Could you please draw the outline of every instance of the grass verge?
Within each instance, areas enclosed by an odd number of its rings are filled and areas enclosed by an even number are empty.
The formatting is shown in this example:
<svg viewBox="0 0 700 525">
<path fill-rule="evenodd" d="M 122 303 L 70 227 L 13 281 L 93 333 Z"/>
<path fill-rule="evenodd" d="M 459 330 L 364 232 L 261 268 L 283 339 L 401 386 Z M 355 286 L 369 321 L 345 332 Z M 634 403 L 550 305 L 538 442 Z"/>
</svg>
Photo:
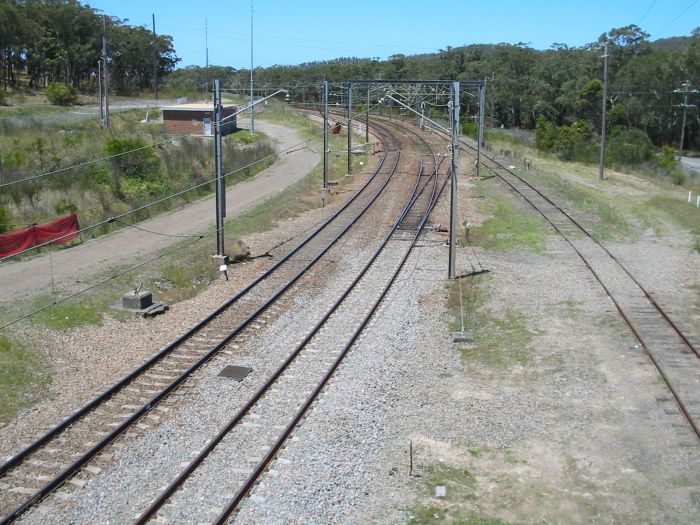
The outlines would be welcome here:
<svg viewBox="0 0 700 525">
<path fill-rule="evenodd" d="M 454 282 L 448 283 L 448 312 L 451 319 L 450 326 L 451 330 L 456 331 L 461 329 L 461 312 L 464 311 L 464 320 L 465 330 L 474 331 L 474 342 L 469 344 L 461 344 L 459 348 L 465 362 L 490 369 L 501 370 L 529 363 L 530 357 L 527 347 L 533 335 L 526 327 L 526 319 L 522 314 L 510 309 L 501 317 L 496 317 L 486 306 L 486 276 L 480 275 L 464 279 Z M 460 305 L 460 293 L 462 302 L 462 309 Z"/>
<path fill-rule="evenodd" d="M 621 239 L 631 237 L 636 232 L 621 210 L 614 202 L 610 195 L 596 188 L 576 183 L 546 169 L 539 167 L 526 172 L 525 176 L 552 191 L 557 198 L 564 201 L 564 208 L 580 209 L 589 217 L 593 224 L 591 228 L 593 235 L 602 240 Z"/>
<path fill-rule="evenodd" d="M 512 198 L 498 195 L 492 195 L 489 200 L 482 203 L 482 210 L 491 216 L 480 226 L 465 229 L 463 240 L 468 244 L 478 245 L 491 250 L 504 251 L 519 248 L 528 249 L 539 254 L 545 249 L 548 232 L 544 227 L 541 219 L 532 212 L 517 205 Z"/>
<path fill-rule="evenodd" d="M 45 373 L 43 362 L 39 353 L 28 346 L 10 338 L 0 333 L 0 421 L 7 420 L 13 413 L 34 403 L 45 389 L 49 381 Z"/>
<path fill-rule="evenodd" d="M 645 202 L 646 207 L 653 209 L 660 213 L 664 214 L 669 220 L 678 226 L 689 231 L 695 237 L 693 249 L 700 254 L 700 209 L 688 203 L 681 199 L 658 195 L 649 199 Z"/>
<path fill-rule="evenodd" d="M 430 468 L 424 480 L 424 495 L 428 503 L 415 506 L 410 511 L 410 524 L 444 524 L 467 525 L 508 525 L 508 523 L 497 518 L 487 517 L 475 512 L 466 510 L 470 502 L 476 500 L 476 491 L 477 481 L 472 472 L 465 468 L 451 468 L 443 466 Z M 434 497 L 437 486 L 445 487 L 446 491 L 445 497 L 438 499 Z"/>
</svg>

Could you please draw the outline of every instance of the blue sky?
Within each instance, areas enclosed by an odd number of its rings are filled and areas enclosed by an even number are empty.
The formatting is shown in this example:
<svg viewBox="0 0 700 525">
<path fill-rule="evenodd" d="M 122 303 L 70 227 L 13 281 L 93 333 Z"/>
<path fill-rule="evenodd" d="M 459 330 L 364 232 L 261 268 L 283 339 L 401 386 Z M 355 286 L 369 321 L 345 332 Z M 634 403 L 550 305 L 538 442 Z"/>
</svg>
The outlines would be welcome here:
<svg viewBox="0 0 700 525">
<path fill-rule="evenodd" d="M 473 0 L 432 2 L 428 0 L 383 1 L 379 0 L 254 0 L 254 61 L 256 66 L 291 64 L 349 56 L 386 58 L 393 54 L 415 54 L 433 52 L 444 47 L 475 43 L 525 42 L 538 49 L 545 49 L 555 42 L 578 46 L 594 41 L 601 34 L 614 27 L 637 24 L 652 35 L 652 39 L 688 34 L 700 24 L 700 0 L 592 0 L 580 1 L 558 0 Z M 205 63 L 205 19 L 208 26 L 209 64 L 247 68 L 250 63 L 250 0 L 82 0 L 92 6 L 137 25 L 151 25 L 151 14 L 155 12 L 157 32 L 172 35 L 181 66 Z"/>
</svg>

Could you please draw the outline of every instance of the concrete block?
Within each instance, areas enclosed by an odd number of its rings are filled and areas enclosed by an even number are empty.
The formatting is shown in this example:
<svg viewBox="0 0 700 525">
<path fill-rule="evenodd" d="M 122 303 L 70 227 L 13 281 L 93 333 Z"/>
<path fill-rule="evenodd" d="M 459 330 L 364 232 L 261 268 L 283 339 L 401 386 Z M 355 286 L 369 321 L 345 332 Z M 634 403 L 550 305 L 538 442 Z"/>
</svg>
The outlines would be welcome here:
<svg viewBox="0 0 700 525">
<path fill-rule="evenodd" d="M 453 342 L 457 343 L 458 342 L 471 342 L 475 339 L 472 331 L 466 331 L 462 332 L 458 331 L 452 334 L 453 338 Z"/>
<path fill-rule="evenodd" d="M 211 256 L 215 266 L 218 268 L 223 265 L 228 265 L 230 261 L 229 260 L 229 256 L 224 254 L 225 255 L 217 255 L 219 254 Z"/>
<path fill-rule="evenodd" d="M 143 290 L 138 292 L 132 292 L 125 294 L 122 298 L 122 304 L 123 308 L 131 310 L 142 310 L 149 307 L 153 304 L 152 295 L 150 291 Z"/>
</svg>

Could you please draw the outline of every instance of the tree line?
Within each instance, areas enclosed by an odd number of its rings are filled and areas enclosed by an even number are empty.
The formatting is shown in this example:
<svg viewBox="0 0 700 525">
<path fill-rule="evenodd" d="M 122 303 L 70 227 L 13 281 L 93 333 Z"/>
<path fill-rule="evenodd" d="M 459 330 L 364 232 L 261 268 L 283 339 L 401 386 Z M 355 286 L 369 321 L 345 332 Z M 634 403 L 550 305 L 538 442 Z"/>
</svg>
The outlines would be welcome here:
<svg viewBox="0 0 700 525">
<path fill-rule="evenodd" d="M 153 33 L 145 27 L 128 25 L 128 21 L 107 15 L 76 0 L 0 0 L 0 63 L 3 87 L 18 89 L 24 80 L 30 88 L 42 88 L 54 82 L 65 83 L 84 92 L 96 90 L 98 63 L 102 56 L 103 35 L 106 35 L 111 89 L 118 94 L 128 94 L 152 88 L 154 83 L 154 62 L 157 66 L 158 76 L 162 78 L 172 71 L 179 60 L 175 53 L 171 35 L 159 35 L 154 39 Z"/>
<path fill-rule="evenodd" d="M 408 56 L 400 54 L 381 60 L 374 58 L 344 58 L 292 66 L 282 65 L 255 69 L 256 86 L 293 86 L 295 82 L 319 82 L 325 78 L 335 81 L 354 79 L 487 79 L 487 122 L 494 127 L 533 129 L 545 122 L 552 126 L 578 129 L 594 135 L 600 130 L 602 115 L 603 45 L 608 44 L 609 62 L 609 88 L 607 104 L 610 130 L 638 130 L 656 146 L 669 145 L 678 146 L 682 116 L 683 94 L 678 92 L 685 81 L 700 90 L 700 27 L 687 37 L 675 37 L 651 42 L 648 34 L 635 24 L 605 32 L 594 42 L 577 48 L 555 43 L 547 50 L 536 50 L 525 44 L 482 44 L 443 49 L 436 53 Z M 696 108 L 689 109 L 685 148 L 700 149 L 700 117 Z M 206 79 L 206 70 L 197 67 L 180 71 L 172 78 L 179 86 L 196 85 Z M 224 73 L 225 86 L 242 90 L 247 86 L 249 71 L 228 69 Z M 470 99 L 463 104 L 466 116 L 474 113 L 474 102 Z M 690 94 L 689 104 L 700 104 L 700 97 Z"/>
</svg>

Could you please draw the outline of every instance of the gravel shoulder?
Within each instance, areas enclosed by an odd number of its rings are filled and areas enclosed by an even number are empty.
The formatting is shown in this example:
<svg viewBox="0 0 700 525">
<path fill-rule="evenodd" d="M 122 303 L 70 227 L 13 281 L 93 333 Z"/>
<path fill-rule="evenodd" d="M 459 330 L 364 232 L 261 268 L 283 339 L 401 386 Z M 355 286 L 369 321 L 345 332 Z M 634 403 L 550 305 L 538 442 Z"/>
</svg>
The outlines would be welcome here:
<svg viewBox="0 0 700 525">
<path fill-rule="evenodd" d="M 480 285 L 489 297 L 484 307 L 494 319 L 505 320 L 510 313 L 522 315 L 531 338 L 521 359 L 477 359 L 481 338 L 499 335 L 477 333 L 475 345 L 453 345 L 445 318 L 447 253 L 441 238 L 428 236 L 412 258 L 400 282 L 320 402 L 273 466 L 275 473 L 257 487 L 236 518 L 239 523 L 637 523 L 695 523 L 700 506 L 700 453 L 695 437 L 669 401 L 668 391 L 601 289 L 560 238 L 551 235 L 544 254 L 521 251 L 489 253 L 479 248 L 463 248 L 458 251 L 458 273 L 482 267 L 491 271 Z M 470 189 L 465 185 L 460 208 L 474 224 L 484 219 L 467 198 Z M 438 486 L 446 488 L 446 497 L 435 497 Z M 445 204 L 436 219 L 446 222 Z M 682 265 L 674 270 L 688 273 Z"/>
<path fill-rule="evenodd" d="M 154 235 L 130 227 L 70 248 L 43 255 L 24 261 L 5 263 L 0 267 L 0 296 L 3 302 L 49 291 L 53 283 L 57 288 L 67 288 L 108 267 L 150 255 L 170 245 L 178 240 L 175 236 L 200 234 L 215 223 L 214 200 L 213 195 L 199 200 L 177 211 L 169 212 L 138 224 L 139 228 L 159 233 Z M 257 203 L 300 180 L 319 162 L 318 156 L 307 148 L 288 154 L 282 154 L 274 164 L 253 178 L 231 187 L 227 188 L 228 219 L 235 217 L 249 209 Z M 277 141 L 278 151 L 284 150 L 303 141 L 294 129 L 258 120 L 256 126 Z"/>
</svg>

